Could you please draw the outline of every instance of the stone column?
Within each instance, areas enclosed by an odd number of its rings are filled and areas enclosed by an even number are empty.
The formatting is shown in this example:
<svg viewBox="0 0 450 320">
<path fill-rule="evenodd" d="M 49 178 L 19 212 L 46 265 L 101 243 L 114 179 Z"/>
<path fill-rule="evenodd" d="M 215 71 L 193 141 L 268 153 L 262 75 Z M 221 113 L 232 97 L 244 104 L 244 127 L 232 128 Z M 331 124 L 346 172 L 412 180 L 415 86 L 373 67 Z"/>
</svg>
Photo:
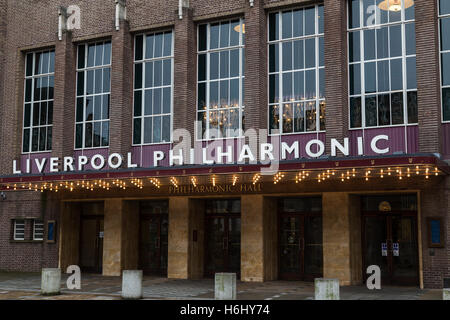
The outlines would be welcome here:
<svg viewBox="0 0 450 320">
<path fill-rule="evenodd" d="M 62 204 L 62 208 L 59 219 L 59 231 L 57 235 L 59 239 L 59 268 L 62 270 L 66 270 L 69 265 L 79 265 L 79 254 L 80 220 L 81 206 L 77 203 L 66 202 Z"/>
<path fill-rule="evenodd" d="M 110 153 L 117 152 L 121 154 L 125 154 L 130 151 L 132 142 L 132 123 L 133 107 L 132 103 L 133 87 L 133 38 L 129 30 L 129 25 L 127 21 L 120 20 L 120 31 L 114 31 L 112 39 L 112 52 L 110 114 Z"/>
<path fill-rule="evenodd" d="M 266 199 L 261 195 L 244 195 L 241 199 L 241 281 L 251 281 L 260 282 L 268 280 L 275 280 L 277 276 L 277 267 L 276 222 L 276 208 L 273 204 L 273 200 Z"/>
<path fill-rule="evenodd" d="M 347 47 L 347 1 L 325 0 L 324 3 L 324 18 L 324 51 L 326 80 L 325 81 L 326 110 L 325 114 L 326 124 L 326 153 L 330 154 L 330 139 L 335 138 L 340 141 L 347 136 L 348 120 L 348 80 L 347 72 L 348 68 Z"/>
<path fill-rule="evenodd" d="M 416 53 L 418 97 L 419 144 L 419 152 L 430 153 L 440 152 L 442 144 L 441 136 L 441 103 L 439 59 L 439 40 L 437 16 L 438 14 L 437 5 L 437 1 L 421 0 L 415 0 L 415 17 L 416 45 L 417 51 Z"/>
<path fill-rule="evenodd" d="M 104 231 L 103 254 L 103 275 L 114 276 L 120 276 L 123 269 L 137 269 L 138 259 L 138 239 L 139 233 L 138 222 L 139 214 L 137 206 L 137 202 L 125 201 L 121 199 L 111 199 L 105 201 L 104 208 Z"/>
<path fill-rule="evenodd" d="M 351 197 L 348 193 L 336 192 L 323 193 L 323 277 L 339 279 L 341 285 L 349 285 L 361 283 L 362 278 L 361 273 L 362 267 L 361 256 L 360 225 L 360 215 L 354 203 L 358 199 L 355 197 Z"/>
<path fill-rule="evenodd" d="M 181 279 L 185 279 L 189 278 L 189 243 L 190 239 L 189 232 L 189 197 L 171 197 L 169 200 L 169 224 L 168 247 L 168 278 Z"/>
</svg>

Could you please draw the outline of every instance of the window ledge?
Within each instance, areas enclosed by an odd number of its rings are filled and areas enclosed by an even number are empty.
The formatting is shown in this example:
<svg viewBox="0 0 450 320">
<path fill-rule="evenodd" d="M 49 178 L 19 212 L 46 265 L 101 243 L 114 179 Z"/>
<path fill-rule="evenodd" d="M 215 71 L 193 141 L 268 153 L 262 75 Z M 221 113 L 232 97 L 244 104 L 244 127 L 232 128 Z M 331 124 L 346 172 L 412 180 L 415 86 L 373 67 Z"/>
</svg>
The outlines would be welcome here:
<svg viewBox="0 0 450 320">
<path fill-rule="evenodd" d="M 41 240 L 10 240 L 10 243 L 42 243 L 45 241 Z"/>
</svg>

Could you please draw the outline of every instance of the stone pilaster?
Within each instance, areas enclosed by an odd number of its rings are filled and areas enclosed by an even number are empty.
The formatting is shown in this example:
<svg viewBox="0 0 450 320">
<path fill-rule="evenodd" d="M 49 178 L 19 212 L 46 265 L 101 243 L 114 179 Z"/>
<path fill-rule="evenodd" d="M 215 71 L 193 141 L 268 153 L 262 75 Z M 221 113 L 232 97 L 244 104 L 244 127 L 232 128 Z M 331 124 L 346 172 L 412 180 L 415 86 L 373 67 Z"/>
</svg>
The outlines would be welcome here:
<svg viewBox="0 0 450 320">
<path fill-rule="evenodd" d="M 72 42 L 72 34 L 69 32 L 64 32 L 62 41 L 57 41 L 55 47 L 55 69 L 54 92 L 53 120 L 52 143 L 52 156 L 57 157 L 61 157 L 70 155 L 74 147 L 75 101 L 76 75 L 76 47 Z"/>
<path fill-rule="evenodd" d="M 171 197 L 169 200 L 169 225 L 168 248 L 168 278 L 181 279 L 185 279 L 189 278 L 189 243 L 190 239 L 189 232 L 189 198 L 185 197 Z"/>
<path fill-rule="evenodd" d="M 173 111 L 175 109 L 173 123 L 173 130 L 181 129 L 185 129 L 189 131 L 191 135 L 191 147 L 195 141 L 194 124 L 196 117 L 196 113 L 197 107 L 196 102 L 197 60 L 197 40 L 196 26 L 193 21 L 193 14 L 192 9 L 183 8 L 183 17 L 181 20 L 177 17 L 175 21 L 174 34 L 174 75 L 173 84 L 174 88 L 173 97 Z"/>
<path fill-rule="evenodd" d="M 123 269 L 137 269 L 138 265 L 138 242 L 139 230 L 138 226 L 139 220 L 139 214 L 137 202 L 125 201 L 121 199 L 112 199 L 110 200 L 105 200 L 104 211 L 104 231 L 103 254 L 103 275 L 114 276 L 120 276 Z"/>
<path fill-rule="evenodd" d="M 245 68 L 244 72 L 245 76 L 245 90 L 244 104 L 245 108 L 244 112 L 245 116 L 245 130 L 252 128 L 256 130 L 268 128 L 267 119 L 267 111 L 268 107 L 267 94 L 267 80 L 268 76 L 267 63 L 267 32 L 266 13 L 264 9 L 264 0 L 254 0 L 254 7 L 250 7 L 249 2 L 245 0 Z"/>
<path fill-rule="evenodd" d="M 266 199 L 261 195 L 246 195 L 241 197 L 241 281 L 251 281 L 260 282 L 268 280 L 275 280 L 277 277 L 277 256 L 276 207 L 273 200 Z"/>
<path fill-rule="evenodd" d="M 124 154 L 130 151 L 132 143 L 132 123 L 133 107 L 132 103 L 133 87 L 133 38 L 129 30 L 129 25 L 127 21 L 121 19 L 120 24 L 120 30 L 114 31 L 112 39 L 112 55 L 111 78 L 110 123 L 110 140 L 109 144 L 111 153 L 116 152 Z"/>
<path fill-rule="evenodd" d="M 348 68 L 347 47 L 347 1 L 324 0 L 324 17 L 320 17 L 324 20 L 324 37 L 325 81 L 326 110 L 325 115 L 326 137 L 326 153 L 330 154 L 330 139 L 335 138 L 340 141 L 347 136 L 348 126 L 348 84 L 347 72 Z"/>
<path fill-rule="evenodd" d="M 435 153 L 442 150 L 441 119 L 441 102 L 439 60 L 439 40 L 437 16 L 438 14 L 437 5 L 437 1 L 419 0 L 415 0 L 416 40 L 416 61 L 418 97 L 419 145 L 419 152 Z"/>
<path fill-rule="evenodd" d="M 334 192 L 323 193 L 323 273 L 324 278 L 334 278 L 339 279 L 341 285 L 350 285 L 360 283 L 362 278 L 361 272 L 362 268 L 361 255 L 361 239 L 360 235 L 361 226 L 358 209 L 355 205 L 356 197 L 350 196 L 348 193 Z"/>
</svg>

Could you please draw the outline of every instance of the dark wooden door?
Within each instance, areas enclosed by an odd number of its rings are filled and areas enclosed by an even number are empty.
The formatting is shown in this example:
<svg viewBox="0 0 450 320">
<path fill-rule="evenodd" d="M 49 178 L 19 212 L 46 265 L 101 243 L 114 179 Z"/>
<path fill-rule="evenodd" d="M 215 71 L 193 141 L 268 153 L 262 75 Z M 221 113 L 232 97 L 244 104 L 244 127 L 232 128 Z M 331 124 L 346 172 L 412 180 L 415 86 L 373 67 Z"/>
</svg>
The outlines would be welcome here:
<svg viewBox="0 0 450 320">
<path fill-rule="evenodd" d="M 419 279 L 418 268 L 417 225 L 416 212 L 407 213 L 403 212 L 391 212 L 387 213 L 363 213 L 362 225 L 363 259 L 363 273 L 366 280 L 368 276 L 366 272 L 368 266 L 373 265 L 379 266 L 381 270 L 382 283 L 387 284 L 414 285 L 418 285 Z"/>
<path fill-rule="evenodd" d="M 103 216 L 82 216 L 80 223 L 80 267 L 82 271 L 96 273 L 102 273 L 103 248 L 104 222 Z"/>
<path fill-rule="evenodd" d="M 167 276 L 168 246 L 168 214 L 152 214 L 150 215 L 142 215 L 140 225 L 140 265 L 146 274 L 153 274 Z"/>
<path fill-rule="evenodd" d="M 286 213 L 282 212 L 279 217 L 279 275 L 280 279 L 291 280 L 306 280 L 310 281 L 317 277 L 321 277 L 323 272 L 322 226 L 322 219 L 321 214 L 295 213 Z"/>
<path fill-rule="evenodd" d="M 231 272 L 236 273 L 239 277 L 240 271 L 240 264 L 241 220 L 240 216 L 235 214 L 231 215 L 210 215 L 206 217 L 205 230 L 206 228 L 205 255 L 205 276 L 211 276 L 218 272 Z"/>
</svg>

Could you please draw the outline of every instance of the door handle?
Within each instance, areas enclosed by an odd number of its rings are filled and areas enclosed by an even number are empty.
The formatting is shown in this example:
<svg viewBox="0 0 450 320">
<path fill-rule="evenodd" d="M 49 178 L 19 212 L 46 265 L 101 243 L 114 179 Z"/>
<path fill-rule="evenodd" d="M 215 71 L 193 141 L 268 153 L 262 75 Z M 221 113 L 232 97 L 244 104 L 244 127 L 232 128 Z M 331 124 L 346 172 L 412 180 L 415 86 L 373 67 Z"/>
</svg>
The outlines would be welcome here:
<svg viewBox="0 0 450 320">
<path fill-rule="evenodd" d="M 303 238 L 299 238 L 299 244 L 300 250 L 304 251 L 304 249 L 305 245 L 304 240 Z"/>
<path fill-rule="evenodd" d="M 223 240 L 223 250 L 227 250 L 228 248 L 228 238 L 224 237 Z"/>
</svg>

